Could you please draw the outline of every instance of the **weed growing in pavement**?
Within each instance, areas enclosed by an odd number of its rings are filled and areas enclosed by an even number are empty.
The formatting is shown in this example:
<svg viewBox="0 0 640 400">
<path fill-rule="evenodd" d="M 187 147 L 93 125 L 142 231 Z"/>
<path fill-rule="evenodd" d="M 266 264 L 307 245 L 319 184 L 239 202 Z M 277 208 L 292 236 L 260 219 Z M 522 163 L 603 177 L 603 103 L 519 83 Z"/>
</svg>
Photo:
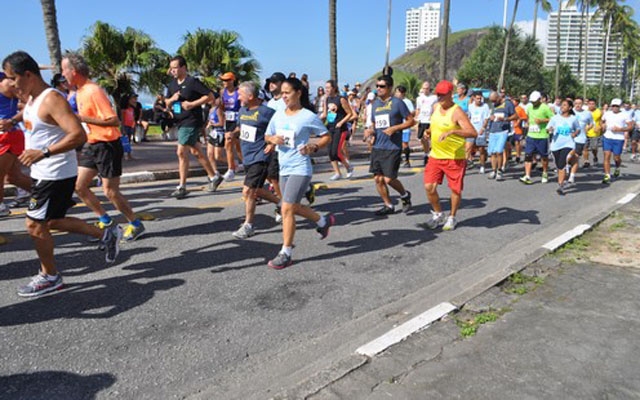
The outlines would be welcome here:
<svg viewBox="0 0 640 400">
<path fill-rule="evenodd" d="M 544 278 L 537 276 L 528 276 L 520 272 L 516 272 L 508 278 L 503 286 L 503 291 L 513 294 L 522 295 L 528 292 L 535 287 L 544 283 Z"/>
<path fill-rule="evenodd" d="M 610 231 L 614 231 L 618 230 L 623 229 L 626 227 L 627 227 L 627 223 L 624 221 L 619 221 L 614 223 L 609 227 L 609 228 Z"/>
<path fill-rule="evenodd" d="M 491 310 L 473 315 L 471 318 L 456 318 L 456 323 L 460 330 L 460 335 L 464 338 L 466 338 L 474 336 L 481 325 L 491 322 L 495 322 L 499 317 L 511 309 L 504 308 L 499 310 Z"/>
</svg>

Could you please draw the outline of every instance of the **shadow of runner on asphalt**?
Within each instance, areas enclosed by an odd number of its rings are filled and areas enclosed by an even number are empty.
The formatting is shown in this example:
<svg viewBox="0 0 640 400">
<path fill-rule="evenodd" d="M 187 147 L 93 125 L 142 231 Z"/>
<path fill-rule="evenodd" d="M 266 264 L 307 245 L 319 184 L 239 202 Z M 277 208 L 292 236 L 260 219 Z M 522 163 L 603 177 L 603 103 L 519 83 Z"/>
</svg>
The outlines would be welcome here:
<svg viewBox="0 0 640 400">
<path fill-rule="evenodd" d="M 508 207 L 501 207 L 488 213 L 461 221 L 461 225 L 472 227 L 492 228 L 500 226 L 516 224 L 522 224 L 541 225 L 538 216 L 539 211 L 535 210 L 521 210 Z"/>
<path fill-rule="evenodd" d="M 0 398 L 7 399 L 31 399 L 66 400 L 91 400 L 96 398 L 97 393 L 113 385 L 117 380 L 114 375 L 106 373 L 87 375 L 81 375 L 64 371 L 40 371 L 36 372 L 16 374 L 5 376 L 0 376 Z"/>
</svg>

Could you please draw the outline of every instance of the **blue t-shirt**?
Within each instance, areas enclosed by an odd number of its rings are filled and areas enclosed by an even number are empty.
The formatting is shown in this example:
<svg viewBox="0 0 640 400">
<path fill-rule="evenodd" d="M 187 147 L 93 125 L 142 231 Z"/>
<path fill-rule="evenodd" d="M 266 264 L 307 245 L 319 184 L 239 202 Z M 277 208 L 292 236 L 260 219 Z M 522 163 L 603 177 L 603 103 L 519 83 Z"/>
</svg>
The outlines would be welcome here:
<svg viewBox="0 0 640 400">
<path fill-rule="evenodd" d="M 0 119 L 10 119 L 15 116 L 18 112 L 18 98 L 11 98 L 7 97 L 0 93 Z"/>
<path fill-rule="evenodd" d="M 265 132 L 270 120 L 276 111 L 264 105 L 261 105 L 256 108 L 251 110 L 246 107 L 241 107 L 239 111 L 240 136 L 243 159 L 243 165 L 248 166 L 260 162 L 267 162 L 270 156 L 264 153 L 265 145 Z"/>
<path fill-rule="evenodd" d="M 410 112 L 411 113 L 412 113 L 416 110 L 415 109 L 411 100 L 404 98 L 406 99 L 403 99 L 404 102 Z M 409 128 L 402 131 L 405 134 L 410 134 L 411 130 L 411 128 Z"/>
<path fill-rule="evenodd" d="M 496 105 L 493 110 L 492 115 L 497 116 L 495 117 L 501 116 L 503 119 L 500 121 L 490 121 L 488 128 L 488 131 L 492 133 L 504 132 L 505 131 L 510 131 L 511 126 L 511 122 L 506 120 L 508 118 L 516 113 L 515 108 L 512 102 L 506 99 L 502 104 Z"/>
<path fill-rule="evenodd" d="M 303 109 L 293 115 L 287 115 L 285 110 L 276 111 L 269 123 L 266 132 L 267 135 L 274 136 L 276 135 L 285 137 L 285 144 L 277 146 L 280 168 L 280 176 L 298 175 L 303 176 L 312 176 L 313 171 L 310 156 L 301 154 L 297 147 L 305 145 L 309 142 L 309 138 L 313 134 L 320 136 L 327 133 L 327 129 L 316 114 L 306 109 Z"/>
<path fill-rule="evenodd" d="M 575 137 L 574 142 L 581 144 L 585 144 L 587 141 L 586 126 L 594 123 L 593 117 L 590 111 L 584 109 L 581 111 L 574 111 L 579 123 L 580 127 L 580 131 L 579 135 Z"/>
<path fill-rule="evenodd" d="M 461 100 L 457 94 L 453 96 L 453 99 L 454 103 L 458 105 L 465 113 L 469 113 L 470 97 L 468 96 Z"/>
<path fill-rule="evenodd" d="M 477 106 L 473 103 L 469 105 L 469 116 L 471 123 L 479 134 L 483 126 L 485 120 L 489 118 L 491 112 L 487 104 L 482 104 L 481 106 Z"/>
<path fill-rule="evenodd" d="M 552 129 L 553 131 L 553 135 L 551 139 L 550 150 L 555 151 L 565 148 L 575 149 L 575 144 L 574 139 L 572 136 L 573 133 L 580 130 L 580 125 L 576 116 L 572 115 L 565 117 L 561 115 L 554 115 L 550 120 L 547 126 L 547 130 Z"/>
<path fill-rule="evenodd" d="M 410 112 L 406 105 L 402 100 L 395 97 L 391 97 L 383 102 L 380 98 L 376 98 L 372 105 L 372 110 L 370 119 L 375 129 L 375 142 L 372 148 L 383 150 L 401 150 L 402 146 L 402 131 L 396 131 L 390 136 L 386 135 L 383 131 L 392 126 L 402 124 L 404 119 L 408 117 Z"/>
</svg>

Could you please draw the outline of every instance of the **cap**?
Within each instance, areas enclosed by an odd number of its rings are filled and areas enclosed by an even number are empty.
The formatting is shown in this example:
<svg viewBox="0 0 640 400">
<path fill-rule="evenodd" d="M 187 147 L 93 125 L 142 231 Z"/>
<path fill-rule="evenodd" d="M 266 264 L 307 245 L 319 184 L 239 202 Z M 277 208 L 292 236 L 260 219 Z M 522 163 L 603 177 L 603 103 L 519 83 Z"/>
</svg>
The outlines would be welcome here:
<svg viewBox="0 0 640 400">
<path fill-rule="evenodd" d="M 361 86 L 361 83 L 360 82 L 356 82 L 355 85 L 356 86 Z"/>
<path fill-rule="evenodd" d="M 621 106 L 622 104 L 622 100 L 618 98 L 614 98 L 613 100 L 612 98 L 610 105 L 613 106 Z"/>
<path fill-rule="evenodd" d="M 234 73 L 232 72 L 226 72 L 219 77 L 219 78 L 224 81 L 225 80 L 230 80 L 235 81 L 236 79 L 236 77 Z"/>
<path fill-rule="evenodd" d="M 540 92 L 538 91 L 533 91 L 529 96 L 529 101 L 534 102 L 539 101 L 541 98 L 542 97 Z"/>
<path fill-rule="evenodd" d="M 267 79 L 268 82 L 276 83 L 280 82 L 284 82 L 286 80 L 286 76 L 281 72 L 276 72 L 272 74 L 270 78 Z"/>
<path fill-rule="evenodd" d="M 435 88 L 435 94 L 444 95 L 452 92 L 454 88 L 453 84 L 449 81 L 445 80 L 439 81 Z"/>
<path fill-rule="evenodd" d="M 368 93 L 367 98 L 367 100 L 371 100 L 370 101 L 375 99 L 375 94 L 373 92 L 369 92 L 371 93 Z"/>
</svg>

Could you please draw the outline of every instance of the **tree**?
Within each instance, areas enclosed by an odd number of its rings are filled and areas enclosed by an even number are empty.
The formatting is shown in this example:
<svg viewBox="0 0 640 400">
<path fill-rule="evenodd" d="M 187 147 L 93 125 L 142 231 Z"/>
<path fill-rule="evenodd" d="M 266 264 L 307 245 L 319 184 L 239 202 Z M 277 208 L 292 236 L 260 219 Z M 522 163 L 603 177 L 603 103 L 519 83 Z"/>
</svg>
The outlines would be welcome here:
<svg viewBox="0 0 640 400">
<path fill-rule="evenodd" d="M 41 0 L 41 4 L 43 13 L 43 20 L 45 28 L 45 33 L 50 59 L 54 72 L 60 72 L 61 58 L 61 46 L 58 29 L 56 9 L 55 4 L 55 0 Z"/>
<path fill-rule="evenodd" d="M 440 59 L 439 57 L 440 74 L 439 78 L 442 80 L 446 79 L 447 61 L 447 48 L 448 40 L 449 24 L 450 4 L 450 0 L 444 0 L 444 6 L 443 15 L 440 34 Z"/>
<path fill-rule="evenodd" d="M 166 73 L 169 59 L 169 54 L 156 47 L 155 43 L 150 36 L 143 32 L 129 27 L 123 32 L 104 22 L 98 21 L 93 25 L 91 34 L 83 39 L 82 53 L 91 70 L 94 77 L 102 87 L 118 101 L 122 95 L 131 92 L 135 89 L 146 89 L 153 93 L 158 93 L 169 78 Z"/>
<path fill-rule="evenodd" d="M 190 70 L 197 75 L 210 87 L 217 86 L 217 77 L 225 72 L 233 72 L 240 81 L 259 81 L 258 73 L 261 65 L 252 57 L 252 52 L 240 44 L 240 36 L 237 32 L 223 30 L 218 32 L 207 29 L 198 29 L 194 32 L 185 34 L 183 43 L 176 52 L 184 57 Z"/>
<path fill-rule="evenodd" d="M 601 17 L 603 26 L 604 35 L 604 42 L 603 51 L 601 59 L 601 70 L 599 86 L 600 88 L 600 92 L 598 98 L 600 104 L 604 94 L 604 77 L 606 70 L 606 57 L 609 50 L 611 35 L 617 33 L 622 33 L 629 18 L 629 9 L 619 5 L 617 0 L 598 0 L 598 9 L 593 18 Z"/>
<path fill-rule="evenodd" d="M 582 85 L 577 77 L 572 74 L 570 66 L 564 63 L 560 63 L 553 69 L 547 68 L 543 69 L 543 73 L 544 81 L 543 88 L 547 88 L 543 91 L 553 87 L 556 91 L 554 95 L 562 98 L 566 97 L 570 97 L 574 98 L 582 93 Z M 556 81 L 560 82 L 559 85 L 556 89 Z"/>
<path fill-rule="evenodd" d="M 336 0 L 329 0 L 329 33 L 330 55 L 330 76 L 333 81 L 338 82 L 337 55 L 337 45 L 336 22 Z"/>
<path fill-rule="evenodd" d="M 397 86 L 403 86 L 407 89 L 406 96 L 409 100 L 415 101 L 419 92 L 421 88 L 422 82 L 418 77 L 412 74 L 407 74 L 398 82 Z"/>
<path fill-rule="evenodd" d="M 507 62 L 510 38 L 513 31 L 516 17 L 519 4 L 519 0 L 515 0 L 514 8 L 510 26 L 506 34 L 501 70 L 499 79 L 497 87 L 499 90 L 503 88 L 504 80 L 504 76 Z"/>
<path fill-rule="evenodd" d="M 533 39 L 535 43 L 536 41 L 537 29 L 537 21 L 538 7 L 542 7 L 543 11 L 547 12 L 548 13 L 552 11 L 552 7 L 550 1 L 548 0 L 534 0 L 535 4 L 534 5 L 533 30 Z"/>
</svg>

